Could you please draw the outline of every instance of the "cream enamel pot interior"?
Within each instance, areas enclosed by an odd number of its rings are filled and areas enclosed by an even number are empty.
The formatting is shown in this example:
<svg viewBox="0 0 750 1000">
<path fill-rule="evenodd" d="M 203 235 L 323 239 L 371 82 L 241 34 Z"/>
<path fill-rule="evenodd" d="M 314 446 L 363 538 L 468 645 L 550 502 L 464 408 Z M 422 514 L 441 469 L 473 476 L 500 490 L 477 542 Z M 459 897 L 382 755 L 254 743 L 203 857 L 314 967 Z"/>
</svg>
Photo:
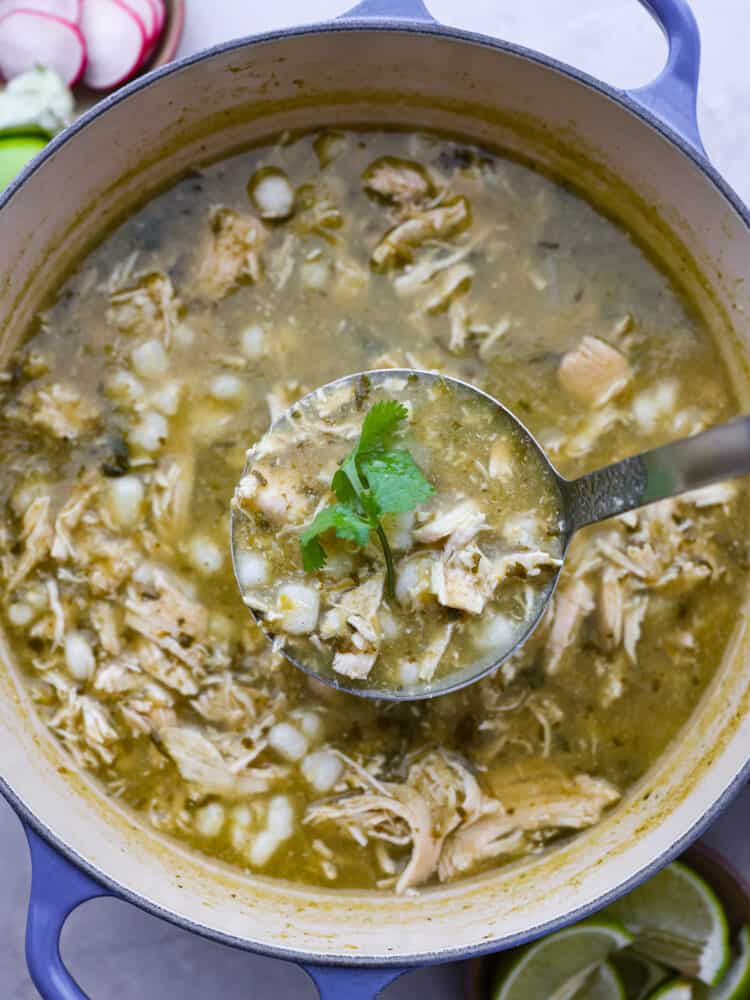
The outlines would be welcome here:
<svg viewBox="0 0 750 1000">
<path fill-rule="evenodd" d="M 394 0 L 367 0 L 341 21 L 234 42 L 152 74 L 105 100 L 54 142 L 0 199 L 0 324 L 6 356 L 67 266 L 133 205 L 186 169 L 285 129 L 360 122 L 439 127 L 506 149 L 566 177 L 634 229 L 690 288 L 728 355 L 743 399 L 747 398 L 750 351 L 750 218 L 704 157 L 694 120 L 699 36 L 685 0 L 652 0 L 647 4 L 669 34 L 670 58 L 656 82 L 636 93 L 621 93 L 543 57 L 493 40 L 437 26 L 417 0 L 394 10 Z M 301 962 L 327 997 L 367 998 L 410 966 L 465 957 L 517 944 L 593 911 L 667 862 L 702 830 L 746 778 L 750 743 L 750 680 L 745 617 L 738 614 L 737 631 L 725 664 L 674 747 L 601 825 L 531 861 L 410 897 L 312 890 L 247 876 L 200 858 L 142 828 L 78 774 L 34 717 L 8 657 L 0 681 L 0 771 L 3 791 L 28 829 L 34 867 L 26 948 L 33 977 L 46 1000 L 83 998 L 60 961 L 56 943 L 67 912 L 86 898 L 110 893 L 221 942 Z"/>
</svg>

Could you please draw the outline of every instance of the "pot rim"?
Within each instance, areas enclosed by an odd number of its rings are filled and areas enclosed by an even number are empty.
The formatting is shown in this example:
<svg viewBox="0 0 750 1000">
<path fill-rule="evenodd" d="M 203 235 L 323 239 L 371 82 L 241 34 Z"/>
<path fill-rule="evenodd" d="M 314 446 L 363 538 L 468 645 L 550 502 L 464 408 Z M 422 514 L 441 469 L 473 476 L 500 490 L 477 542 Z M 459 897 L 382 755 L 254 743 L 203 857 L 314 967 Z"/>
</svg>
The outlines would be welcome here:
<svg viewBox="0 0 750 1000">
<path fill-rule="evenodd" d="M 642 105 L 632 93 L 614 87 L 566 63 L 526 47 L 432 21 L 373 17 L 348 17 L 345 13 L 338 20 L 317 22 L 232 39 L 150 71 L 98 102 L 67 128 L 57 135 L 0 195 L 0 212 L 30 178 L 56 151 L 111 108 L 167 76 L 226 53 L 279 40 L 334 32 L 357 31 L 395 32 L 444 38 L 487 48 L 528 61 L 561 74 L 619 104 L 681 151 L 701 172 L 733 208 L 750 231 L 750 210 L 704 154 L 666 123 Z M 720 793 L 708 810 L 674 843 L 628 879 L 606 890 L 586 905 L 511 936 L 467 947 L 415 953 L 409 956 L 388 956 L 324 955 L 262 944 L 214 929 L 184 917 L 123 886 L 80 855 L 37 817 L 0 774 L 0 792 L 23 822 L 52 847 L 68 863 L 87 874 L 113 896 L 184 929 L 227 946 L 304 965 L 407 969 L 473 958 L 519 946 L 592 915 L 649 878 L 687 849 L 733 800 L 750 779 L 750 752 L 744 765 Z"/>
</svg>

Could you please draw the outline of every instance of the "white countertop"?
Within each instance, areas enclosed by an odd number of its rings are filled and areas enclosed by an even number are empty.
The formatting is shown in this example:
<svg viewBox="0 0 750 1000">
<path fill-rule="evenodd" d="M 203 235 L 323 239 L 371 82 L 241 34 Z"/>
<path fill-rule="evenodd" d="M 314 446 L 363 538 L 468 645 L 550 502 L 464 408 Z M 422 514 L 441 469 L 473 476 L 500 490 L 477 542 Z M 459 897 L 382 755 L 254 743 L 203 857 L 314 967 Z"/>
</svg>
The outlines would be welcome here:
<svg viewBox="0 0 750 1000">
<path fill-rule="evenodd" d="M 315 991 L 304 973 L 289 964 L 224 948 L 191 935 L 123 903 L 105 899 L 84 905 L 71 918 L 63 934 L 64 958 L 92 1000 L 246 1000 L 314 1000 Z M 660 34 L 636 0 L 464 0 L 432 0 L 430 10 L 441 21 L 521 43 L 568 62 L 618 86 L 636 86 L 649 80 L 660 68 L 665 48 Z M 699 115 L 706 148 L 718 168 L 741 195 L 750 202 L 750 72 L 747 60 L 747 0 L 692 0 L 705 45 Z M 0 850 L 2 878 L 0 898 L 0 997 L 4 1000 L 32 1000 L 37 996 L 24 965 L 23 938 L 29 879 L 28 853 L 21 828 L 8 806 L 0 798 Z M 253 5 L 244 0 L 188 0 L 188 14 L 180 55 L 235 36 L 333 17 L 347 8 L 336 0 L 316 0 L 311 5 L 292 0 Z M 745 791 L 713 827 L 705 840 L 727 855 L 750 880 L 750 791 Z M 419 993 L 434 1000 L 460 997 L 461 969 L 453 965 L 415 972 L 384 992 L 388 1000 L 404 1000 Z"/>
</svg>

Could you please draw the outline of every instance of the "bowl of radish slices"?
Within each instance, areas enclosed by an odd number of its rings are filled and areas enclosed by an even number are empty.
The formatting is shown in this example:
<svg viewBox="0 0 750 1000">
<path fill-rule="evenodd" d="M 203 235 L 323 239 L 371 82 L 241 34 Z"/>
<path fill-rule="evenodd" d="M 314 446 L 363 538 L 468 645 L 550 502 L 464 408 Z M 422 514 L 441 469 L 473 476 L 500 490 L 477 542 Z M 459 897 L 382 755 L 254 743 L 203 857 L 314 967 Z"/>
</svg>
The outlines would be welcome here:
<svg viewBox="0 0 750 1000">
<path fill-rule="evenodd" d="M 0 0 L 0 77 L 7 81 L 39 65 L 54 70 L 69 87 L 80 86 L 96 92 L 113 90 L 141 72 L 167 62 L 174 57 L 183 26 L 184 4 L 181 0 L 43 0 Z"/>
</svg>

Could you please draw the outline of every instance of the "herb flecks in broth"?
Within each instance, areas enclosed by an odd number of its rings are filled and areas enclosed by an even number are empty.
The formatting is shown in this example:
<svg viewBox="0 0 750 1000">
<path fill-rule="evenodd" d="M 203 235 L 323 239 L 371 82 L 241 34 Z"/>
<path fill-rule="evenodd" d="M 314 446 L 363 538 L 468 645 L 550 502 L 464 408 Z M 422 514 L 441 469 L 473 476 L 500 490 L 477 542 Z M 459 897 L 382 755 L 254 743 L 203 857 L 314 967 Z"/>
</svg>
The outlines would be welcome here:
<svg viewBox="0 0 750 1000">
<path fill-rule="evenodd" d="M 323 132 L 252 150 L 184 178 L 137 212 L 86 258 L 33 328 L 3 375 L 0 413 L 5 458 L 0 472 L 2 615 L 36 711 L 74 759 L 145 823 L 243 869 L 310 884 L 406 890 L 434 879 L 450 879 L 538 850 L 561 833 L 588 827 L 650 766 L 689 717 L 729 642 L 747 582 L 747 504 L 740 486 L 716 487 L 593 527 L 573 540 L 551 611 L 532 640 L 494 675 L 458 693 L 419 704 L 384 706 L 314 686 L 273 651 L 250 619 L 231 574 L 227 511 L 249 444 L 261 438 L 273 418 L 310 390 L 352 372 L 391 366 L 438 370 L 476 384 L 517 413 L 564 473 L 571 476 L 729 418 L 739 407 L 709 330 L 627 234 L 566 188 L 496 154 L 435 135 L 370 132 Z M 293 213 L 285 220 L 261 219 L 247 193 L 248 179 L 270 166 L 283 173 L 294 191 Z M 479 489 L 508 464 L 501 448 L 466 473 L 462 488 Z M 310 497 L 289 492 L 278 501 L 305 518 Z M 515 524 L 517 543 L 529 528 Z"/>
</svg>

